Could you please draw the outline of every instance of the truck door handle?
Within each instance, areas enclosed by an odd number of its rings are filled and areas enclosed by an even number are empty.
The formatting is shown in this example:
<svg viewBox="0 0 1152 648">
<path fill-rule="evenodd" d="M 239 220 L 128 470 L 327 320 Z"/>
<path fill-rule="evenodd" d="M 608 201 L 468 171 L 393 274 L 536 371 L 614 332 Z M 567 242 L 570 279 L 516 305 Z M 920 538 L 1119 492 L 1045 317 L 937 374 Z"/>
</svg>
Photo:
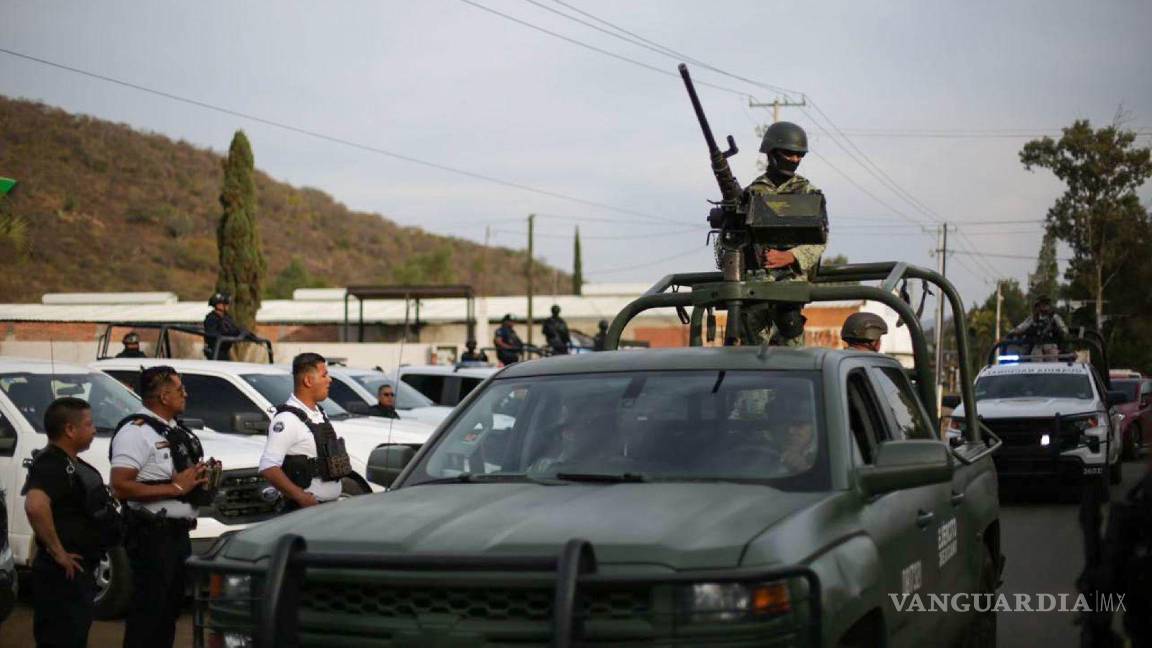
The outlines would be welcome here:
<svg viewBox="0 0 1152 648">
<path fill-rule="evenodd" d="M 950 501 L 953 506 L 959 505 L 965 498 L 965 493 L 953 491 L 951 494 Z"/>
<path fill-rule="evenodd" d="M 916 520 L 919 528 L 924 528 L 934 519 L 935 515 L 933 512 L 928 512 L 921 510 L 918 513 Z"/>
</svg>

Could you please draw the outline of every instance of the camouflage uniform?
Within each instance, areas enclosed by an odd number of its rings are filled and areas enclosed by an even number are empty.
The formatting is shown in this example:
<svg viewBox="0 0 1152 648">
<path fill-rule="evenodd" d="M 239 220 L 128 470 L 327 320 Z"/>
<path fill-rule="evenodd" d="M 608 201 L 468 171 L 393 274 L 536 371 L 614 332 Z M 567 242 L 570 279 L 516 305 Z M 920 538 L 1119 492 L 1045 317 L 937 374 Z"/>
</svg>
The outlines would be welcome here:
<svg viewBox="0 0 1152 648">
<path fill-rule="evenodd" d="M 798 245 L 788 250 L 797 258 L 795 263 L 791 268 L 792 274 L 778 278 L 779 270 L 770 272 L 760 267 L 746 271 L 746 281 L 811 281 L 815 276 L 825 245 L 821 244 Z M 752 182 L 746 190 L 753 193 L 770 195 L 823 193 L 805 178 L 797 174 L 777 186 L 766 173 Z M 776 332 L 773 322 L 774 308 L 759 308 L 747 311 L 747 321 L 750 328 L 758 333 L 763 342 L 769 341 Z M 779 338 L 776 342 L 782 345 L 796 347 L 803 346 L 803 335 L 793 338 Z M 756 260 L 760 261 L 764 250 L 761 246 L 755 246 Z"/>
</svg>

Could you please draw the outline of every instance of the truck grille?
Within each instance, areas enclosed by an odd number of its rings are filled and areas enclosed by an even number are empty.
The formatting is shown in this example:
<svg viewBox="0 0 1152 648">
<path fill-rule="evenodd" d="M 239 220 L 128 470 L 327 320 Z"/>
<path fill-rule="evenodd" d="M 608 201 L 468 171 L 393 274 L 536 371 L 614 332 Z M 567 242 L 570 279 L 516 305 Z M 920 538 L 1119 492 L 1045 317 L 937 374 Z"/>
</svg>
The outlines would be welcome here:
<svg viewBox="0 0 1152 648">
<path fill-rule="evenodd" d="M 553 591 L 549 589 L 532 589 L 411 587 L 363 584 L 310 583 L 304 587 L 301 605 L 302 610 L 325 614 L 367 615 L 383 618 L 415 618 L 425 615 L 450 615 L 462 620 L 488 621 L 549 622 L 552 618 Z M 615 590 L 591 593 L 582 599 L 578 615 L 585 619 L 634 619 L 646 617 L 650 611 L 649 594 L 647 590 Z"/>
<path fill-rule="evenodd" d="M 1057 427 L 1057 421 L 1055 417 L 1039 418 L 983 419 L 983 423 L 1001 438 L 1005 447 L 1031 447 L 1044 452 L 1059 452 L 1073 448 L 1077 445 L 1079 438 L 1078 432 L 1067 424 L 1062 432 Z M 1041 446 L 1041 437 L 1045 434 L 1050 435 L 1049 447 Z"/>
<path fill-rule="evenodd" d="M 212 505 L 201 508 L 200 515 L 214 518 L 226 524 L 245 524 L 264 520 L 274 516 L 276 503 L 265 501 L 261 491 L 271 486 L 254 468 L 224 471 L 220 489 Z"/>
</svg>

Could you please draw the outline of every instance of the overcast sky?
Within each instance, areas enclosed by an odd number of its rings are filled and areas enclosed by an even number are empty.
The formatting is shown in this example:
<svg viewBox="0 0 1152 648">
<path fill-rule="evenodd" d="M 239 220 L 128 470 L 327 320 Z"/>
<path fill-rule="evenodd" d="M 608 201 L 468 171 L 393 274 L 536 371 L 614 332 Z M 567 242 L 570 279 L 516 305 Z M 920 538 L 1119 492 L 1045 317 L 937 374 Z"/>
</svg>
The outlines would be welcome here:
<svg viewBox="0 0 1152 648">
<path fill-rule="evenodd" d="M 352 208 L 378 212 L 398 222 L 481 241 L 488 225 L 494 244 L 523 247 L 526 214 L 538 213 L 538 256 L 570 270 L 573 226 L 580 222 L 586 280 L 650 282 L 668 272 L 712 269 L 705 233 L 706 200 L 718 197 L 703 142 L 675 67 L 678 60 L 625 42 L 555 14 L 564 12 L 611 31 L 611 24 L 761 86 L 693 67 L 694 77 L 728 89 L 699 88 L 717 137 L 732 133 L 743 151 L 732 162 L 744 184 L 756 177 L 757 125 L 771 120 L 771 110 L 749 107 L 749 94 L 762 103 L 783 95 L 764 85 L 790 89 L 790 99 L 809 98 L 807 108 L 782 108 L 781 117 L 808 128 L 812 151 L 800 170 L 828 195 L 832 231 L 828 250 L 855 261 L 902 260 L 934 266 L 935 234 L 921 231 L 940 219 L 960 224 L 948 269 L 968 303 L 984 299 L 995 276 L 1025 280 L 1034 260 L 975 256 L 971 253 L 1034 256 L 1040 244 L 1043 216 L 1063 188 L 1046 171 L 1025 172 L 1016 154 L 1029 135 L 1057 131 L 1079 117 L 1105 125 L 1123 104 L 1130 127 L 1152 133 L 1152 87 L 1146 70 L 1152 54 L 1152 3 L 1144 1 L 924 2 L 609 2 L 601 0 L 447 0 L 346 2 L 69 2 L 0 0 L 0 47 L 392 153 L 615 207 L 615 211 L 500 185 L 198 107 L 0 53 L 0 92 L 127 124 L 222 152 L 236 128 L 247 130 L 260 168 L 283 182 L 320 188 Z M 484 11 L 475 4 L 669 73 L 661 74 Z"/>
</svg>

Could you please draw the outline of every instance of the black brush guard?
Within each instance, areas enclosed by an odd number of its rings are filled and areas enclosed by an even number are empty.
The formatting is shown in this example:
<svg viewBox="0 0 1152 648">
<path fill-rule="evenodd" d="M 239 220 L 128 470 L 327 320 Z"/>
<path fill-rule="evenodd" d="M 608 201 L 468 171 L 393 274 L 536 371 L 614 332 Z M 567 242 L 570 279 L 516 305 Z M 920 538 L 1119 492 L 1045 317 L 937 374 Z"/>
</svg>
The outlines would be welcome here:
<svg viewBox="0 0 1152 648">
<path fill-rule="evenodd" d="M 278 540 L 265 566 L 217 561 L 223 542 L 202 557 L 192 557 L 188 564 L 199 577 L 194 614 L 194 647 L 204 648 L 208 607 L 213 599 L 204 596 L 203 583 L 209 575 L 247 574 L 263 578 L 262 595 L 253 599 L 257 616 L 252 624 L 257 648 L 297 648 L 300 644 L 299 606 L 308 568 L 350 569 L 379 571 L 452 573 L 469 572 L 554 573 L 551 644 L 552 648 L 568 648 L 578 645 L 577 601 L 581 585 L 615 584 L 633 586 L 658 585 L 686 585 L 704 583 L 765 582 L 799 578 L 807 583 L 807 596 L 792 599 L 793 603 L 806 603 L 808 616 L 793 628 L 804 632 L 810 646 L 821 646 L 821 593 L 819 579 L 813 570 L 805 566 L 790 566 L 766 569 L 740 569 L 704 570 L 654 575 L 614 575 L 597 573 L 597 564 L 592 544 L 584 539 L 569 539 L 557 556 L 508 556 L 380 554 L 309 551 L 304 537 L 288 533 Z"/>
</svg>

